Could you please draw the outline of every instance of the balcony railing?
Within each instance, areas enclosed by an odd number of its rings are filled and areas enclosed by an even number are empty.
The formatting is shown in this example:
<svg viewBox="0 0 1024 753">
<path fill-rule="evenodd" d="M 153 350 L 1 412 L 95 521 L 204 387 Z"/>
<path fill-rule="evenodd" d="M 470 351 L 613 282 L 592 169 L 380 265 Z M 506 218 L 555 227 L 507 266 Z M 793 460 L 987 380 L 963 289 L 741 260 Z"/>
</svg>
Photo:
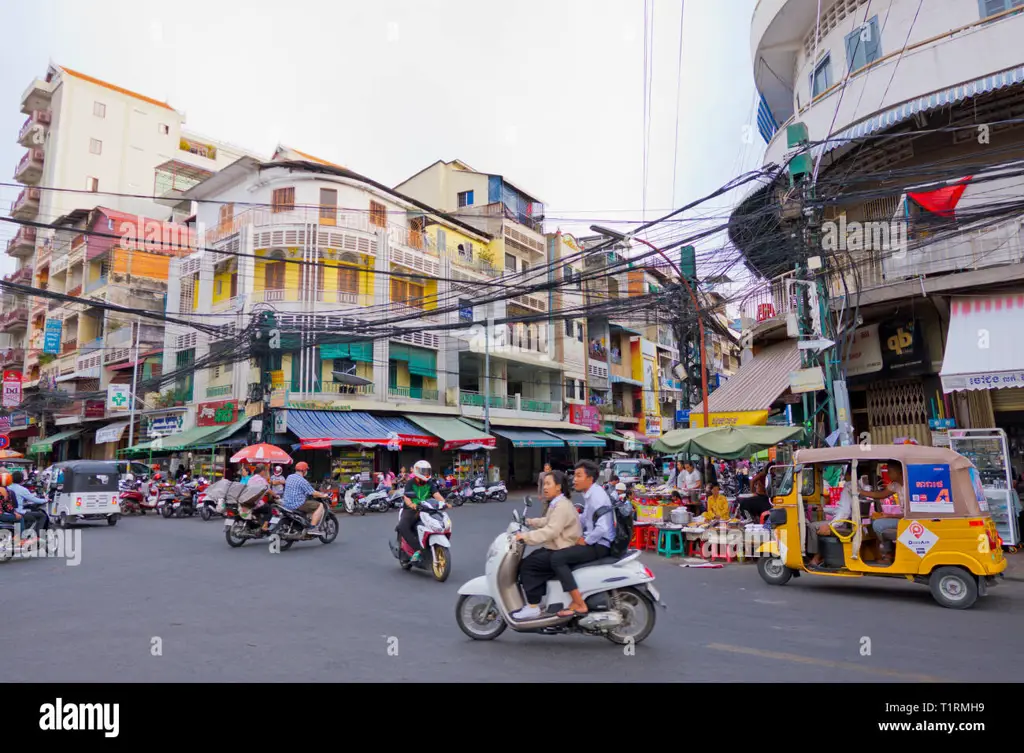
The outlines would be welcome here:
<svg viewBox="0 0 1024 753">
<path fill-rule="evenodd" d="M 25 358 L 25 350 L 22 348 L 12 348 L 0 352 L 0 365 L 6 368 L 13 365 L 23 363 Z"/>
<path fill-rule="evenodd" d="M 514 396 L 509 396 L 491 395 L 486 401 L 490 408 L 500 409 L 515 410 L 516 402 Z M 482 407 L 485 405 L 485 396 L 481 393 L 463 390 L 460 390 L 460 404 L 463 405 Z"/>
<path fill-rule="evenodd" d="M 32 283 L 34 271 L 32 265 L 27 265 L 4 277 L 6 280 L 13 283 L 27 285 L 31 285 Z"/>
<path fill-rule="evenodd" d="M 17 308 L 7 311 L 0 315 L 0 329 L 7 330 L 17 327 L 23 327 L 27 326 L 29 313 L 27 307 L 17 307 Z"/>
<path fill-rule="evenodd" d="M 542 413 L 561 413 L 561 404 L 553 402 L 530 399 L 521 399 L 520 403 L 522 411 Z"/>
<path fill-rule="evenodd" d="M 76 352 L 78 348 L 78 344 L 77 340 L 69 340 L 62 343 L 61 352 L 62 356 L 70 354 Z"/>
<path fill-rule="evenodd" d="M 85 355 L 100 350 L 104 347 L 104 338 L 101 336 L 84 343 L 79 350 L 79 355 Z"/>
<path fill-rule="evenodd" d="M 208 386 L 206 390 L 206 396 L 209 398 L 224 396 L 230 396 L 233 391 L 233 384 Z"/>
<path fill-rule="evenodd" d="M 14 178 L 19 181 L 25 182 L 30 173 L 39 173 L 42 169 L 44 158 L 44 153 L 42 149 L 30 149 L 21 159 L 15 171 Z"/>
<path fill-rule="evenodd" d="M 18 143 L 27 146 L 34 142 L 28 139 L 29 133 L 37 126 L 44 127 L 49 125 L 51 121 L 51 112 L 48 110 L 37 111 L 32 112 L 23 124 L 19 132 L 18 139 Z"/>
<path fill-rule="evenodd" d="M 360 385 L 351 385 L 334 382 L 322 382 L 319 386 L 319 390 L 312 390 L 328 394 L 348 395 L 355 396 L 359 395 L 366 396 L 372 396 L 374 393 L 374 384 Z M 299 382 L 293 381 L 290 386 L 291 392 L 301 392 L 300 386 Z"/>
<path fill-rule="evenodd" d="M 754 286 L 752 291 L 741 303 L 740 307 L 741 317 L 745 319 L 752 319 L 758 323 L 771 320 L 777 317 L 781 317 L 796 310 L 797 295 L 791 284 L 796 272 L 788 272 L 770 280 L 765 281 Z"/>
<path fill-rule="evenodd" d="M 435 389 L 430 389 L 407 387 L 389 387 L 388 392 L 388 397 L 395 400 L 407 399 L 411 400 L 435 402 L 439 400 L 439 391 Z"/>
<path fill-rule="evenodd" d="M 21 227 L 14 236 L 7 244 L 7 254 L 14 256 L 30 256 L 34 250 L 37 236 L 36 228 L 30 227 Z"/>
<path fill-rule="evenodd" d="M 71 288 L 67 291 L 66 295 L 74 297 L 80 296 L 83 290 L 82 284 L 77 284 Z"/>
</svg>

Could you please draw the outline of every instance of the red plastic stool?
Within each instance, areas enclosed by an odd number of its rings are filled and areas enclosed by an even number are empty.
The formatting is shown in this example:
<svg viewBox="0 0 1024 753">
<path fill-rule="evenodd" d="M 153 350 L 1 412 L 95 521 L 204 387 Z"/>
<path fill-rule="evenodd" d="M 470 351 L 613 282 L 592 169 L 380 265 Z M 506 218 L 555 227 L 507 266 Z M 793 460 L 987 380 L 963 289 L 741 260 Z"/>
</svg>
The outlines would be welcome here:
<svg viewBox="0 0 1024 753">
<path fill-rule="evenodd" d="M 633 529 L 633 533 L 630 544 L 630 548 L 634 549 L 643 550 L 646 544 L 646 530 L 650 528 L 649 524 L 636 524 Z"/>
<path fill-rule="evenodd" d="M 765 511 L 760 517 L 760 524 L 762 524 L 763 525 L 768 518 L 770 514 L 771 511 Z"/>
<path fill-rule="evenodd" d="M 657 548 L 660 530 L 655 526 L 651 525 L 646 527 L 644 536 L 645 536 L 643 549 L 648 550 L 656 550 Z"/>
</svg>

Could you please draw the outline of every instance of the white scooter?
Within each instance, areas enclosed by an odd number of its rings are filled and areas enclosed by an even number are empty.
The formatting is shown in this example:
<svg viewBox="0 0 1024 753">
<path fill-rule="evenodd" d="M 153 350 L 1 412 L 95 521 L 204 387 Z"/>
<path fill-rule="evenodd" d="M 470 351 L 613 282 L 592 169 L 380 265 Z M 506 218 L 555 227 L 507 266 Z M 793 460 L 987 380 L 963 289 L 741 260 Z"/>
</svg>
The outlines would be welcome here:
<svg viewBox="0 0 1024 753">
<path fill-rule="evenodd" d="M 518 574 L 525 544 L 515 540 L 514 535 L 525 530 L 524 515 L 513 509 L 514 522 L 492 542 L 487 554 L 485 574 L 466 583 L 459 589 L 456 607 L 456 620 L 461 630 L 474 640 L 494 640 L 508 627 L 519 633 L 562 634 L 579 633 L 602 637 L 621 645 L 640 643 L 653 631 L 656 615 L 655 604 L 665 607 L 653 585 L 655 575 L 638 560 L 639 550 L 631 550 L 622 558 L 611 557 L 576 566 L 573 570 L 577 585 L 589 609 L 585 616 L 558 617 L 557 612 L 567 607 L 572 599 L 563 590 L 558 580 L 549 580 L 539 617 L 519 622 L 510 616 L 525 605 L 524 593 L 518 582 Z M 533 498 L 527 497 L 526 508 L 533 506 Z"/>
<path fill-rule="evenodd" d="M 473 487 L 473 500 L 482 502 L 491 501 L 504 502 L 507 498 L 507 488 L 504 482 L 499 481 L 497 484 L 487 485 L 485 479 L 482 475 L 478 475 L 474 480 Z"/>
<path fill-rule="evenodd" d="M 396 536 L 389 543 L 389 547 L 403 569 L 408 570 L 414 567 L 425 570 L 430 569 L 437 582 L 446 582 L 451 570 L 451 558 L 450 547 L 451 523 L 448 514 L 444 510 L 448 507 L 447 503 L 428 498 L 419 504 L 419 519 L 416 530 L 417 539 L 422 549 L 421 559 L 415 563 L 410 560 L 414 553 L 409 545 L 396 529 Z"/>
</svg>

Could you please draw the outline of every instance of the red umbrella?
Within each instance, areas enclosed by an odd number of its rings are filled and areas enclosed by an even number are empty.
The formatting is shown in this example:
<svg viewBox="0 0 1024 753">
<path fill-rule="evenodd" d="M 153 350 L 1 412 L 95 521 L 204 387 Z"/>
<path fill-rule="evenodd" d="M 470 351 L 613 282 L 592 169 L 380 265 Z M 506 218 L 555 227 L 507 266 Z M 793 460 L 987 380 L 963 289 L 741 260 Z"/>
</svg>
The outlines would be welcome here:
<svg viewBox="0 0 1024 753">
<path fill-rule="evenodd" d="M 230 463 L 251 462 L 279 463 L 290 464 L 294 461 L 287 453 L 275 446 L 265 443 L 261 443 L 244 448 L 231 457 Z"/>
</svg>

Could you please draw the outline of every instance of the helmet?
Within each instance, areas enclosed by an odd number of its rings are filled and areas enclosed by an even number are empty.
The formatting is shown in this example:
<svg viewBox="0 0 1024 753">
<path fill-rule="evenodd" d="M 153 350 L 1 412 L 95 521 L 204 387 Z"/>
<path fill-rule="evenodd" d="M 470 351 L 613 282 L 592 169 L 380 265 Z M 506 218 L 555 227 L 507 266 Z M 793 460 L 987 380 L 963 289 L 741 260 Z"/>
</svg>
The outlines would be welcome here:
<svg viewBox="0 0 1024 753">
<path fill-rule="evenodd" d="M 626 487 L 625 483 L 620 482 L 615 486 L 616 491 L 627 491 L 627 487 Z"/>
<path fill-rule="evenodd" d="M 282 473 L 282 466 L 278 465 L 274 467 L 274 472 L 279 475 Z"/>
<path fill-rule="evenodd" d="M 300 462 L 296 464 L 295 469 L 296 472 L 308 471 L 309 467 L 306 462 Z"/>
<path fill-rule="evenodd" d="M 413 477 L 422 481 L 426 481 L 430 479 L 432 474 L 432 470 L 430 464 L 425 460 L 420 460 L 415 463 L 412 470 Z"/>
</svg>

